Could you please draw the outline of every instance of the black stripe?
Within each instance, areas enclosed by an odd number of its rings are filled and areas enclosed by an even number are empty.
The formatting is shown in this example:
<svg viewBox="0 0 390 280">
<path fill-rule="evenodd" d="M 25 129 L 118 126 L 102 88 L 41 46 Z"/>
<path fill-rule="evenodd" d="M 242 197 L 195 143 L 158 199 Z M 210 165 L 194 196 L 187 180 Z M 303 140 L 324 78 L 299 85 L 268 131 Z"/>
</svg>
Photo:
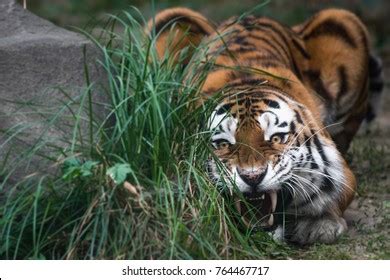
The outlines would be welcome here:
<svg viewBox="0 0 390 280">
<path fill-rule="evenodd" d="M 261 102 L 262 102 L 264 98 L 264 94 L 261 93 L 263 92 L 252 92 L 258 89 L 252 89 L 251 91 L 247 91 L 244 93 L 240 93 L 235 100 L 240 105 L 242 105 L 245 101 L 246 98 L 249 98 L 254 101 Z"/>
<path fill-rule="evenodd" d="M 171 26 L 175 23 L 181 24 L 185 24 L 189 26 L 189 31 L 196 33 L 200 33 L 204 35 L 208 35 L 208 32 L 194 20 L 180 13 L 175 13 L 164 19 L 155 23 L 155 33 L 158 34 L 161 30 L 165 28 L 167 32 Z"/>
<path fill-rule="evenodd" d="M 243 36 L 236 36 L 235 35 L 234 40 L 231 41 L 237 44 L 247 45 L 248 43 L 249 42 L 245 40 L 247 39 Z M 232 42 L 228 42 L 229 45 Z"/>
<path fill-rule="evenodd" d="M 312 159 L 311 163 L 311 167 L 310 167 L 312 170 L 319 169 L 319 167 L 317 163 L 316 163 L 314 158 L 312 156 L 311 161 Z"/>
<path fill-rule="evenodd" d="M 216 113 L 218 115 L 220 115 L 228 112 L 234 104 L 228 103 L 226 104 L 225 104 L 218 109 Z"/>
<path fill-rule="evenodd" d="M 267 99 L 263 99 L 263 102 L 267 104 L 265 105 L 267 105 L 272 108 L 280 109 L 280 107 L 279 103 L 273 100 Z"/>
<path fill-rule="evenodd" d="M 237 45 L 233 46 L 229 46 L 221 55 L 228 56 L 226 55 L 230 56 L 231 54 L 231 52 L 240 52 L 238 53 L 252 52 L 257 50 L 255 46 L 254 46 Z M 228 52 L 228 54 L 225 53 Z"/>
<path fill-rule="evenodd" d="M 291 67 L 294 69 L 292 69 L 300 80 L 302 77 L 296 62 L 294 58 L 291 54 L 291 50 L 290 45 L 288 42 L 288 40 L 283 32 L 273 24 L 261 22 L 261 26 L 264 27 L 268 28 L 281 38 L 281 39 L 286 46 L 290 55 L 288 57 L 290 60 Z"/>
<path fill-rule="evenodd" d="M 296 117 L 296 118 L 298 122 L 298 123 L 303 124 L 303 122 L 302 118 L 300 114 L 297 110 L 294 110 Z"/>
<path fill-rule="evenodd" d="M 270 47 L 277 52 L 279 56 L 283 59 L 287 59 L 287 61 L 283 61 L 288 63 L 290 57 L 288 53 L 278 41 L 271 37 L 272 38 L 268 38 L 268 39 L 262 36 L 256 34 L 252 32 L 250 32 L 249 31 L 248 36 L 256 40 L 262 41 L 264 43 Z"/>
<path fill-rule="evenodd" d="M 320 71 L 316 70 L 306 70 L 305 72 L 304 70 L 304 75 L 309 79 L 310 83 L 316 92 L 322 96 L 323 98 L 328 99 L 326 100 L 332 99 L 329 93 L 325 87 L 323 82 L 321 78 L 321 74 Z"/>
<path fill-rule="evenodd" d="M 318 169 L 318 165 L 315 161 L 313 156 L 312 155 L 312 150 L 311 145 L 309 140 L 311 140 L 308 138 L 303 140 L 305 141 L 305 145 L 308 151 L 307 157 L 307 161 L 309 161 L 311 170 L 312 169 Z"/>
<path fill-rule="evenodd" d="M 252 100 L 253 101 L 261 102 L 263 99 L 264 98 L 263 95 L 259 96 L 258 97 L 256 93 L 250 94 L 250 92 L 252 92 L 257 89 L 251 89 L 253 90 L 243 93 L 240 94 L 234 99 L 236 104 L 240 105 L 244 104 L 244 103 L 248 98 Z"/>
<path fill-rule="evenodd" d="M 323 180 L 321 185 L 319 189 L 328 194 L 332 192 L 335 188 L 334 189 L 334 184 L 332 180 L 328 177 L 330 175 L 325 172 L 324 180 Z"/>
<path fill-rule="evenodd" d="M 311 130 L 313 143 L 314 143 L 319 153 L 324 164 L 325 165 L 327 166 L 329 164 L 328 161 L 327 156 L 326 156 L 321 143 L 318 137 L 315 133 L 315 132 Z"/>
<path fill-rule="evenodd" d="M 274 125 L 278 125 L 279 123 L 279 119 L 277 115 L 275 115 L 275 121 Z"/>
<path fill-rule="evenodd" d="M 257 115 L 261 112 L 260 111 L 259 109 L 252 109 L 250 110 L 251 114 L 256 115 Z"/>
<path fill-rule="evenodd" d="M 279 61 L 279 59 L 275 56 L 271 54 L 256 53 L 252 56 L 248 57 L 245 58 L 252 61 L 250 62 L 253 62 L 253 60 L 268 60 L 273 61 L 277 64 L 282 65 Z"/>
<path fill-rule="evenodd" d="M 299 68 L 298 68 L 295 60 L 293 56 L 291 59 L 292 63 L 293 69 L 292 69 L 299 79 L 302 80 L 302 76 L 300 71 Z"/>
<path fill-rule="evenodd" d="M 349 88 L 348 81 L 348 76 L 346 70 L 347 69 L 343 66 L 339 66 L 337 70 L 338 70 L 338 74 L 339 78 L 340 86 L 337 98 L 339 99 L 341 96 L 347 93 Z"/>
<path fill-rule="evenodd" d="M 263 36 L 261 36 L 257 34 L 252 32 L 248 32 L 247 36 L 256 40 L 261 41 L 270 47 L 275 50 L 282 56 L 284 56 L 280 52 L 281 45 L 275 40 L 270 40 L 273 38 L 267 38 Z M 287 54 L 286 55 L 287 57 Z"/>
<path fill-rule="evenodd" d="M 308 34 L 304 35 L 303 39 L 307 40 L 319 37 L 323 35 L 326 35 L 336 37 L 340 39 L 346 43 L 353 48 L 357 48 L 357 44 L 356 43 L 344 25 L 332 19 L 329 19 L 325 20 L 319 24 L 312 30 Z"/>
<path fill-rule="evenodd" d="M 263 67 L 266 68 L 273 68 L 284 67 L 280 64 L 282 63 L 277 63 L 276 61 L 268 60 L 269 61 L 265 60 L 260 60 L 258 63 L 258 65 Z"/>
<path fill-rule="evenodd" d="M 241 80 L 236 82 L 230 83 L 228 83 L 228 87 L 235 87 L 244 85 L 257 86 L 258 86 L 264 83 L 266 80 L 261 79 L 249 78 L 242 78 Z"/>
<path fill-rule="evenodd" d="M 273 95 L 277 96 L 277 98 L 285 102 L 285 103 L 289 103 L 289 101 L 287 99 L 280 95 L 281 94 L 283 94 L 283 92 L 281 88 L 274 86 L 269 85 L 271 84 L 267 84 L 265 85 L 264 86 L 264 90 L 265 88 L 264 92 L 269 94 L 273 94 Z M 280 91 L 279 94 L 272 92 L 268 92 L 267 93 L 266 88 L 270 88 L 275 90 Z"/>
<path fill-rule="evenodd" d="M 278 29 L 273 25 L 269 23 L 261 22 L 257 22 L 257 24 L 255 25 L 249 26 L 251 27 L 246 29 L 250 31 L 253 30 L 265 31 L 267 35 L 271 37 L 275 43 L 279 43 L 278 44 L 285 54 L 287 59 L 291 59 L 291 53 L 289 50 L 289 46 L 287 40 L 281 31 Z M 281 41 L 286 45 L 280 44 L 280 43 L 276 38 L 267 32 L 267 31 L 271 31 L 281 39 Z"/>
<path fill-rule="evenodd" d="M 300 43 L 297 42 L 296 39 L 293 38 L 292 41 L 293 44 L 296 48 L 304 58 L 308 59 L 312 58 L 310 56 Z"/>
<path fill-rule="evenodd" d="M 245 108 L 249 109 L 252 103 L 252 99 L 248 97 L 246 98 L 245 99 Z"/>
<path fill-rule="evenodd" d="M 269 29 L 275 33 L 275 34 L 279 36 L 279 37 L 283 42 L 287 47 L 289 45 L 287 40 L 285 36 L 285 34 L 283 34 L 283 32 L 274 25 L 270 23 L 262 22 L 260 22 L 260 27 L 263 27 Z"/>
<path fill-rule="evenodd" d="M 243 18 L 239 21 L 239 24 L 247 30 L 251 30 L 255 24 L 255 19 L 257 19 L 253 16 L 247 16 Z"/>
<path fill-rule="evenodd" d="M 295 137 L 296 130 L 296 126 L 294 122 L 291 122 L 290 125 L 290 131 Z"/>
<path fill-rule="evenodd" d="M 283 122 L 277 127 L 286 127 L 288 125 L 287 122 Z"/>
<path fill-rule="evenodd" d="M 286 64 L 288 64 L 289 63 L 285 61 L 283 56 L 279 50 L 280 49 L 269 48 L 264 46 L 258 47 L 258 53 L 259 53 L 267 55 L 267 53 L 269 57 L 272 57 L 272 61 L 273 59 L 275 63 L 286 66 Z"/>
<path fill-rule="evenodd" d="M 261 22 L 261 24 L 259 27 L 260 29 L 263 28 L 270 30 L 281 39 L 281 40 L 284 44 L 285 45 L 281 45 L 281 47 L 287 56 L 288 59 L 291 59 L 291 53 L 289 50 L 289 45 L 287 40 L 283 33 L 277 28 L 273 25 L 268 23 Z M 273 38 L 277 43 L 278 41 L 278 40 L 274 38 Z M 287 46 L 287 50 L 286 48 Z"/>
<path fill-rule="evenodd" d="M 212 143 L 217 145 L 217 146 L 222 143 L 226 142 L 230 142 L 228 140 L 221 138 L 219 139 L 212 140 Z"/>
</svg>

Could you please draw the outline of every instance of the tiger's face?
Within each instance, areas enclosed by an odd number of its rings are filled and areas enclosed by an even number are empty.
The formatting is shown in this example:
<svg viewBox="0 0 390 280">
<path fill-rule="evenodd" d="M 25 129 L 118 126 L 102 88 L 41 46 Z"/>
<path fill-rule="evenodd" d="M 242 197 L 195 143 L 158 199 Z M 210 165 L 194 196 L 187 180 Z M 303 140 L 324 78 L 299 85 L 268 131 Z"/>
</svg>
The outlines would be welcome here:
<svg viewBox="0 0 390 280">
<path fill-rule="evenodd" d="M 333 146 L 328 145 L 329 141 L 325 136 L 324 131 L 315 126 L 315 122 L 310 121 L 310 114 L 303 106 L 288 98 L 271 90 L 249 94 L 242 93 L 225 99 L 219 104 L 211 115 L 209 121 L 209 126 L 212 132 L 211 143 L 214 149 L 214 155 L 219 159 L 211 158 L 208 163 L 208 170 L 211 177 L 216 184 L 224 185 L 231 189 L 235 187 L 250 201 L 262 202 L 267 205 L 268 209 L 264 209 L 263 214 L 268 214 L 275 211 L 277 200 L 277 191 L 284 187 L 290 188 L 293 193 L 309 196 L 316 191 L 310 185 L 316 185 L 314 171 L 321 175 L 326 169 L 327 161 L 325 154 L 329 157 L 336 157 Z M 313 173 L 306 172 L 313 169 Z"/>
</svg>

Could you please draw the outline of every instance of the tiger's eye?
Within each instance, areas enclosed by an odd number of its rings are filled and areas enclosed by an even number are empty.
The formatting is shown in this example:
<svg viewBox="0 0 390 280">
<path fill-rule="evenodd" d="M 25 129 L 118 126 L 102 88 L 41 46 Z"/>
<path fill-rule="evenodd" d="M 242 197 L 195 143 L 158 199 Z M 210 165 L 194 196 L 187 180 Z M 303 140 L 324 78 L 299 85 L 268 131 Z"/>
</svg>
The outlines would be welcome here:
<svg viewBox="0 0 390 280">
<path fill-rule="evenodd" d="M 273 137 L 272 135 L 271 142 L 274 144 L 280 144 L 282 141 L 281 137 L 278 135 L 274 135 Z"/>
<path fill-rule="evenodd" d="M 226 149 L 230 147 L 230 143 L 226 142 L 223 142 L 218 145 L 218 149 Z"/>
</svg>

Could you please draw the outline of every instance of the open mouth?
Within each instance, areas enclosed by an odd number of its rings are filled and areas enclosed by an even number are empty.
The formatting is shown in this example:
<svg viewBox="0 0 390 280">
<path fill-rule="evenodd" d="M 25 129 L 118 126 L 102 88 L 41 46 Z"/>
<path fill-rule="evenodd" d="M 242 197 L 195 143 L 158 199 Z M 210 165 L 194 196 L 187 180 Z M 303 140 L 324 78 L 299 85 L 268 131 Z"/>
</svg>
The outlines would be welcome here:
<svg viewBox="0 0 390 280">
<path fill-rule="evenodd" d="M 242 197 L 246 200 L 238 199 L 235 200 L 235 204 L 236 208 L 241 215 L 245 224 L 252 227 L 260 227 L 266 229 L 273 228 L 275 221 L 274 213 L 276 209 L 277 203 L 277 191 L 271 190 L 273 191 L 246 194 Z"/>
</svg>

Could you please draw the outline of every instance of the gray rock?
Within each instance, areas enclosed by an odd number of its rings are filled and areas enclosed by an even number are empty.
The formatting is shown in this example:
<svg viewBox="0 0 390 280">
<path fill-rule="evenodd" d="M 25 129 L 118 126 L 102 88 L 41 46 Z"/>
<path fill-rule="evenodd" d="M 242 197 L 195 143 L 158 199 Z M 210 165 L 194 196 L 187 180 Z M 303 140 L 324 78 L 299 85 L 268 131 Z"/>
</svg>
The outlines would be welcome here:
<svg viewBox="0 0 390 280">
<path fill-rule="evenodd" d="M 73 128 L 73 123 L 70 110 L 65 110 L 64 104 L 69 103 L 71 99 L 77 99 L 86 87 L 86 82 L 84 70 L 85 60 L 88 65 L 90 80 L 97 84 L 105 81 L 104 72 L 98 66 L 96 62 L 100 56 L 99 52 L 92 42 L 82 35 L 62 29 L 45 20 L 38 17 L 23 8 L 13 0 L 0 0 L 0 191 L 2 181 L 6 180 L 8 184 L 15 184 L 31 174 L 37 172 L 47 172 L 56 167 L 53 160 L 59 154 L 58 149 L 65 149 L 72 138 Z M 92 92 L 93 101 L 97 104 L 107 104 L 107 97 L 102 89 L 95 88 Z M 98 105 L 94 105 L 95 117 L 104 118 L 107 112 Z M 87 137 L 88 132 L 87 125 L 82 124 L 83 137 Z M 10 178 L 4 178 L 10 168 L 14 170 Z M 69 107 L 77 112 L 79 106 L 74 104 Z M 50 121 L 56 116 L 56 121 Z M 30 157 L 31 152 L 36 155 Z"/>
</svg>

